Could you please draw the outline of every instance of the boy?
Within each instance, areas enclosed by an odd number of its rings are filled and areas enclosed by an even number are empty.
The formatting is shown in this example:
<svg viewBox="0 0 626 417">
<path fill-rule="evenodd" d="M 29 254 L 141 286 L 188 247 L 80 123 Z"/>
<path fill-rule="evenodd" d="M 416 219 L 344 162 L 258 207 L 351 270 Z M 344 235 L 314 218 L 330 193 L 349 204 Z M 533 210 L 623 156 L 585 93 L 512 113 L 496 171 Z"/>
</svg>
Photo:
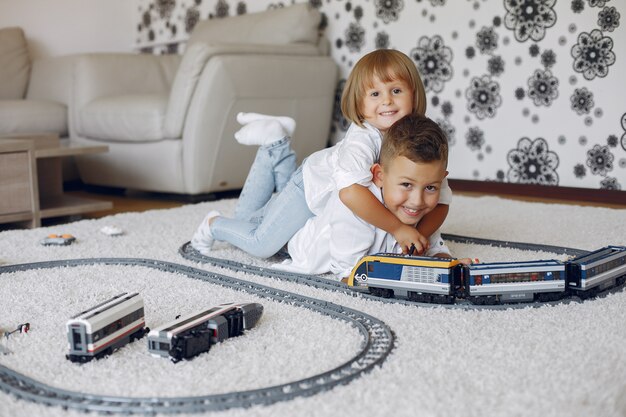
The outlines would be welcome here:
<svg viewBox="0 0 626 417">
<path fill-rule="evenodd" d="M 441 185 L 447 175 L 448 144 L 445 135 L 436 123 L 424 116 L 408 115 L 396 122 L 385 134 L 381 149 L 379 162 L 372 165 L 373 182 L 369 189 L 403 224 L 415 227 L 423 217 L 438 205 Z M 356 262 L 364 255 L 380 252 L 402 253 L 402 249 L 390 234 L 367 223 L 351 212 L 341 201 L 336 191 L 322 213 L 308 220 L 304 227 L 298 231 L 288 243 L 288 249 L 291 259 L 274 266 L 279 269 L 312 274 L 331 272 L 341 278 L 348 276 Z M 450 257 L 450 253 L 437 231 L 430 236 L 428 250 L 422 255 L 431 256 Z"/>
</svg>

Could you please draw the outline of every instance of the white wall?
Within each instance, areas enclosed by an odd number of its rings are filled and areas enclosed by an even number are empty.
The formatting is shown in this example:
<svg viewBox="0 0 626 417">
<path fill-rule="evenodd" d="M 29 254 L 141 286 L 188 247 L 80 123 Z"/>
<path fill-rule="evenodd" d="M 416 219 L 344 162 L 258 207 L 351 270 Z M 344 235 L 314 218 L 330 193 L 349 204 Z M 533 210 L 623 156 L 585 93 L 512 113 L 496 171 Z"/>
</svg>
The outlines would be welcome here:
<svg viewBox="0 0 626 417">
<path fill-rule="evenodd" d="M 86 52 L 132 52 L 136 28 L 134 9 L 137 4 L 131 0 L 0 0 L 0 27 L 19 26 L 25 30 L 33 58 L 63 55 Z"/>
<path fill-rule="evenodd" d="M 344 81 L 359 57 L 378 47 L 397 49 L 411 56 L 427 84 L 428 115 L 446 129 L 450 144 L 450 178 L 603 189 L 626 189 L 626 99 L 624 77 L 626 70 L 626 0 L 562 0 L 555 2 L 543 0 L 508 1 L 502 0 L 295 0 L 309 3 L 326 15 L 326 33 L 332 44 L 331 54 L 339 65 Z M 198 19 L 225 17 L 289 5 L 292 1 L 260 0 L 137 0 L 136 17 L 138 44 L 173 42 L 184 37 Z M 336 104 L 334 116 L 335 139 L 343 136 L 347 127 Z M 582 105 L 576 104 L 583 95 L 587 96 Z"/>
</svg>

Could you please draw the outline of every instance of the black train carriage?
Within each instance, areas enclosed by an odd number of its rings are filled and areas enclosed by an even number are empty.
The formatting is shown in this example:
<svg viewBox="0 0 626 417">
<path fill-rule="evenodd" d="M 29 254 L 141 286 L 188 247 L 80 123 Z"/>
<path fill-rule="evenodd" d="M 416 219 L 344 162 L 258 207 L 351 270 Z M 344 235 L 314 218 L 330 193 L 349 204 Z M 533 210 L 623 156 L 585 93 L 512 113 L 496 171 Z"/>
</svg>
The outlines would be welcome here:
<svg viewBox="0 0 626 417">
<path fill-rule="evenodd" d="M 612 287 L 624 284 L 626 277 L 626 247 L 622 246 L 609 246 L 573 259 L 567 262 L 568 287 L 573 294 L 583 298 L 587 298 L 595 295 L 599 292 Z"/>
<path fill-rule="evenodd" d="M 263 313 L 263 306 L 258 303 L 243 303 L 239 304 L 227 303 L 199 312 L 180 317 L 171 322 L 150 331 L 148 338 L 148 350 L 153 356 L 168 357 L 174 362 L 186 359 L 190 359 L 209 350 L 211 345 L 222 341 L 227 338 L 241 335 L 244 331 L 254 327 Z"/>
<path fill-rule="evenodd" d="M 130 342 L 143 337 L 150 330 L 145 327 L 144 306 L 141 296 L 137 293 L 130 294 L 123 293 L 80 313 L 70 319 L 66 325 L 67 331 L 69 352 L 65 357 L 73 362 L 85 362 L 111 354 L 115 350 Z"/>
</svg>

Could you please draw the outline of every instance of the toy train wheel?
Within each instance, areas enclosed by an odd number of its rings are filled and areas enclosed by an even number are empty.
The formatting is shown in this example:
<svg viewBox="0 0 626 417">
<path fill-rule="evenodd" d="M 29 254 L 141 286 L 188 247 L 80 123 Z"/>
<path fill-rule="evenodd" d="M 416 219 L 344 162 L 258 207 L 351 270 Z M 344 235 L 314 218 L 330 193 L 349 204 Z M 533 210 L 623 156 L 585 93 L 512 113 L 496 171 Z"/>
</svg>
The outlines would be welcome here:
<svg viewBox="0 0 626 417">
<path fill-rule="evenodd" d="M 378 297 L 387 298 L 392 298 L 394 295 L 394 291 L 390 289 L 373 287 L 369 287 L 369 290 L 371 294 Z"/>
<path fill-rule="evenodd" d="M 540 301 L 541 302 L 545 302 L 556 301 L 561 299 L 563 295 L 563 293 L 557 292 L 550 292 L 546 293 L 540 293 L 536 294 L 536 300 Z"/>
</svg>

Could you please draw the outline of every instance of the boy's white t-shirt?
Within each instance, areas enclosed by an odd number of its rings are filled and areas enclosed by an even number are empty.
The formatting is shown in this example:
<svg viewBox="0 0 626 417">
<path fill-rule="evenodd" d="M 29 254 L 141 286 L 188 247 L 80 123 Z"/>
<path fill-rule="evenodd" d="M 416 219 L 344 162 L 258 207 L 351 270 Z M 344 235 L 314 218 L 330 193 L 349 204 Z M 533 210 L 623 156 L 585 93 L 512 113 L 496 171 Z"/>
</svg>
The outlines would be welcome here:
<svg viewBox="0 0 626 417">
<path fill-rule="evenodd" d="M 320 215 L 310 218 L 302 229 L 297 232 L 288 243 L 288 249 L 291 259 L 286 260 L 282 263 L 273 265 L 274 268 L 304 274 L 322 274 L 331 272 L 341 278 L 348 276 L 356 263 L 362 256 L 382 252 L 401 253 L 401 249 L 391 234 L 368 223 L 356 216 L 339 200 L 338 191 L 334 191 L 331 195 L 324 210 Z M 440 253 L 450 253 L 437 231 L 431 236 L 429 249 L 425 255 L 430 256 Z M 369 190 L 382 202 L 381 191 L 374 184 L 370 183 Z"/>
<path fill-rule="evenodd" d="M 334 192 L 357 183 L 368 188 L 372 183 L 371 166 L 378 161 L 382 142 L 382 135 L 379 130 L 365 122 L 364 128 L 352 123 L 343 139 L 334 146 L 315 152 L 305 160 L 302 167 L 305 195 L 306 201 L 312 213 L 319 216 L 323 212 L 330 197 Z M 446 178 L 442 184 L 439 203 L 450 205 L 452 194 Z"/>
</svg>

